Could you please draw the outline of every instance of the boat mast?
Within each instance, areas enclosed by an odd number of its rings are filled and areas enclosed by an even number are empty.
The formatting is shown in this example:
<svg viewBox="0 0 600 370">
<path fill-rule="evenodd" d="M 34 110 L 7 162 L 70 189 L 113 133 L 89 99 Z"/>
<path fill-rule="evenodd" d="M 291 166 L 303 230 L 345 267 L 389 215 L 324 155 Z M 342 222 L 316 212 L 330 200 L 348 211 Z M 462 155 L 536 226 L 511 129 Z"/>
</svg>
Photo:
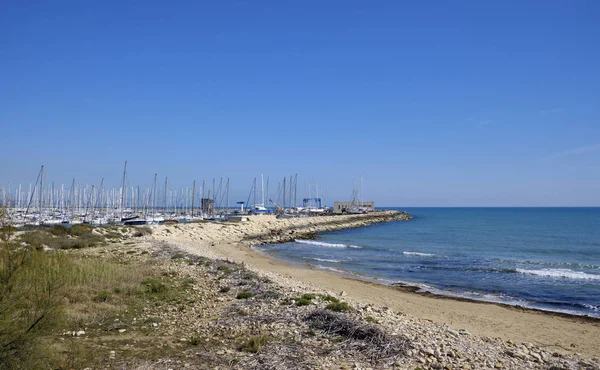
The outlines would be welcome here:
<svg viewBox="0 0 600 370">
<path fill-rule="evenodd" d="M 70 192 L 70 203 L 69 205 L 71 209 L 71 223 L 73 222 L 75 214 L 75 207 L 74 209 L 75 203 L 75 179 L 73 179 L 72 182 L 72 184 Z"/>
<path fill-rule="evenodd" d="M 43 177 L 44 167 L 42 164 L 40 172 L 40 182 L 39 201 L 39 225 L 42 225 L 42 221 L 43 195 Z"/>
<path fill-rule="evenodd" d="M 297 174 L 295 174 L 294 187 L 294 206 L 298 207 L 297 198 Z"/>
<path fill-rule="evenodd" d="M 362 175 L 360 179 L 361 191 L 361 207 L 365 206 L 364 205 L 364 195 L 363 180 Z"/>
<path fill-rule="evenodd" d="M 93 223 L 94 217 L 94 205 L 95 197 L 94 199 L 95 191 L 95 187 L 93 184 L 91 187 L 90 202 L 89 200 L 91 210 L 90 223 Z M 87 216 L 87 211 L 86 213 L 86 218 Z"/>
<path fill-rule="evenodd" d="M 192 197 L 191 208 L 191 216 L 193 219 L 194 215 L 194 211 L 195 195 L 196 184 L 196 180 L 194 180 L 193 183 Z"/>
<path fill-rule="evenodd" d="M 269 175 L 267 178 L 266 193 L 266 199 L 270 199 L 269 194 Z M 265 207 L 266 208 L 267 208 L 266 204 Z M 263 199 L 265 199 L 264 197 Z"/>
<path fill-rule="evenodd" d="M 283 198 L 282 213 L 285 213 L 285 207 L 286 189 L 286 178 L 284 175 L 283 184 Z"/>
<path fill-rule="evenodd" d="M 262 199 L 261 205 L 263 206 L 265 205 L 264 192 L 264 177 L 262 173 L 261 176 L 261 195 Z"/>
<path fill-rule="evenodd" d="M 157 173 L 155 173 L 153 185 L 153 196 L 152 201 L 153 199 L 152 210 L 152 219 L 154 222 L 155 216 L 156 196 L 156 187 Z"/>
<path fill-rule="evenodd" d="M 230 187 L 229 178 L 227 179 L 226 200 L 226 213 L 228 216 L 229 212 L 229 193 Z"/>
<path fill-rule="evenodd" d="M 164 195 L 164 210 L 165 214 L 168 212 L 168 208 L 167 193 L 168 177 L 165 177 Z"/>
<path fill-rule="evenodd" d="M 253 194 L 254 198 L 254 203 L 252 204 L 256 205 L 257 204 L 256 191 L 256 176 L 254 179 L 253 186 L 253 190 L 254 190 Z"/>
<path fill-rule="evenodd" d="M 126 175 L 127 161 L 125 161 L 123 175 L 121 192 L 120 209 L 120 219 L 122 222 L 123 218 L 124 198 L 125 185 L 126 179 Z"/>
<path fill-rule="evenodd" d="M 201 216 L 205 216 L 204 212 L 207 211 L 210 203 L 210 201 L 206 206 L 202 204 L 203 200 L 202 199 L 205 199 L 205 180 L 203 179 L 202 183 L 201 198 Z"/>
<path fill-rule="evenodd" d="M 99 210 L 101 216 L 102 214 L 103 201 L 104 189 L 104 178 L 102 178 L 99 192 L 99 196 L 97 202 L 97 207 Z M 93 222 L 93 219 L 92 220 Z"/>
</svg>

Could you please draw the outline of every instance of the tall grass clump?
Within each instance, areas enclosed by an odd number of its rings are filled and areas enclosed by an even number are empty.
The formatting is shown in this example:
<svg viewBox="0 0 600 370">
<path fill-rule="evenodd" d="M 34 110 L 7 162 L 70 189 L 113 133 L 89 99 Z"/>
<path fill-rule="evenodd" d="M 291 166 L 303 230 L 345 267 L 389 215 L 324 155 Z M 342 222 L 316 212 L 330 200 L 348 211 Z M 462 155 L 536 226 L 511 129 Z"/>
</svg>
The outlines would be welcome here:
<svg viewBox="0 0 600 370">
<path fill-rule="evenodd" d="M 64 329 L 75 330 L 98 323 L 103 326 L 114 321 L 115 315 L 142 305 L 150 294 L 145 283 L 157 274 L 149 264 L 139 263 L 135 268 L 116 261 L 74 255 L 59 250 L 43 251 L 42 245 L 53 246 L 56 239 L 66 240 L 98 236 L 87 226 L 69 228 L 57 227 L 25 233 L 27 242 L 23 244 L 23 236 L 15 237 L 15 229 L 8 223 L 6 210 L 0 208 L 0 369 L 18 369 L 63 368 L 57 365 L 60 342 L 47 340 Z"/>
<path fill-rule="evenodd" d="M 44 365 L 42 337 L 52 332 L 63 321 L 64 313 L 62 300 L 64 283 L 61 272 L 64 261 L 60 255 L 52 255 L 35 248 L 22 246 L 14 241 L 14 234 L 15 230 L 8 222 L 8 215 L 6 209 L 0 209 L 0 368 L 6 369 L 21 368 L 38 368 Z"/>
</svg>

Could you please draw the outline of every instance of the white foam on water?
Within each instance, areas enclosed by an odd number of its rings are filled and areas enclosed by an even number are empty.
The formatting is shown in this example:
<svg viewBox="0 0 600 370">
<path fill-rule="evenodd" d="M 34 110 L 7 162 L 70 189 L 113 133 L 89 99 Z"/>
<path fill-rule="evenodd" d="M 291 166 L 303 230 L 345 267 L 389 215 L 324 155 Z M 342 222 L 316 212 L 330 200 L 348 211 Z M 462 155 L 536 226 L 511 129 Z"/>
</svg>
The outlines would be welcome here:
<svg viewBox="0 0 600 370">
<path fill-rule="evenodd" d="M 325 262 L 336 263 L 340 263 L 343 261 L 333 259 L 317 258 L 309 258 L 316 261 Z"/>
<path fill-rule="evenodd" d="M 341 244 L 333 243 L 329 243 L 310 240 L 308 240 L 296 239 L 295 242 L 303 244 L 308 244 L 322 247 L 331 248 L 354 248 L 359 249 L 363 247 L 352 245 Z"/>
<path fill-rule="evenodd" d="M 545 277 L 551 277 L 572 279 L 583 280 L 600 280 L 600 275 L 585 273 L 586 272 L 575 271 L 567 269 L 546 269 L 536 270 L 518 269 L 517 267 L 516 271 L 523 274 L 535 275 Z"/>
<path fill-rule="evenodd" d="M 403 255 L 419 256 L 426 257 L 432 257 L 437 256 L 434 254 L 417 252 L 406 251 L 402 251 Z"/>
<path fill-rule="evenodd" d="M 583 306 L 588 309 L 595 311 L 600 311 L 600 306 L 597 306 L 583 303 L 582 306 Z"/>
</svg>

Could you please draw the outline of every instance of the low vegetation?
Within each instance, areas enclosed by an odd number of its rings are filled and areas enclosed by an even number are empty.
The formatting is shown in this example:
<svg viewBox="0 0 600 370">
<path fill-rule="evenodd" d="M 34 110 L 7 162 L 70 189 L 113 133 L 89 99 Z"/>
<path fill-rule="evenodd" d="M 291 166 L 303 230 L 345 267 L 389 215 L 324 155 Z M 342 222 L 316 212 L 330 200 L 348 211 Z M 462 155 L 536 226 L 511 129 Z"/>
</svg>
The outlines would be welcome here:
<svg viewBox="0 0 600 370">
<path fill-rule="evenodd" d="M 259 352 L 261 347 L 267 343 L 268 339 L 269 338 L 265 335 L 254 335 L 256 336 L 252 336 L 246 341 L 239 346 L 239 350 L 244 352 L 257 353 Z"/>
<path fill-rule="evenodd" d="M 94 351 L 88 351 L 83 355 L 79 344 L 70 340 L 58 341 L 49 339 L 65 331 L 76 333 L 87 327 L 100 327 L 109 330 L 120 328 L 120 321 L 144 307 L 148 301 L 155 299 L 159 301 L 182 300 L 184 291 L 192 282 L 158 275 L 158 271 L 149 263 L 139 263 L 133 268 L 124 262 L 109 258 L 92 258 L 64 251 L 104 244 L 107 232 L 121 235 L 121 230 L 99 232 L 87 225 L 78 225 L 68 228 L 61 225 L 17 234 L 15 229 L 7 224 L 5 211 L 0 208 L 0 369 L 73 368 L 86 367 L 76 361 L 86 361 L 85 365 L 93 363 Z M 44 251 L 43 245 L 52 248 Z"/>
<path fill-rule="evenodd" d="M 95 231 L 96 229 L 87 225 L 80 224 L 67 227 L 59 225 L 48 228 L 43 228 L 33 231 L 25 232 L 19 235 L 18 241 L 24 243 L 33 248 L 39 249 L 45 246 L 54 249 L 77 249 L 93 247 L 106 243 L 107 239 L 114 239 L 113 235 L 109 234 L 110 238 L 105 235 Z M 120 239 L 121 234 L 118 234 Z"/>
<path fill-rule="evenodd" d="M 236 297 L 238 299 L 247 299 L 253 297 L 254 295 L 253 293 L 246 291 L 241 291 L 243 292 L 239 292 Z"/>
<path fill-rule="evenodd" d="M 326 334 L 339 336 L 340 339 L 347 342 L 346 347 L 355 351 L 365 353 L 372 359 L 387 359 L 392 358 L 404 353 L 412 347 L 412 343 L 404 337 L 396 336 L 391 336 L 382 329 L 375 325 L 361 323 L 349 317 L 345 314 L 336 313 L 321 309 L 317 309 L 307 316 L 306 321 L 312 329 Z"/>
<path fill-rule="evenodd" d="M 347 302 L 333 302 L 329 304 L 325 307 L 329 310 L 337 312 L 347 312 L 350 308 Z"/>
</svg>

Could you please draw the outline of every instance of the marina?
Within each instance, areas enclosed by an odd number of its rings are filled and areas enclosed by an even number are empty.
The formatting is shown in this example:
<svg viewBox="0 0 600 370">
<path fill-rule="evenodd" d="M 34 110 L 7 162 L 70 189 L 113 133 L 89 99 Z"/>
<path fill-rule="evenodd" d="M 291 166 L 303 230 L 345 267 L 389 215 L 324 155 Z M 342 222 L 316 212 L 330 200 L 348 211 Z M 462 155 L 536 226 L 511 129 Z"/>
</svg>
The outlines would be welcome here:
<svg viewBox="0 0 600 370">
<path fill-rule="evenodd" d="M 69 186 L 48 181 L 47 169 L 42 165 L 37 175 L 36 181 L 25 186 L 21 184 L 13 188 L 9 185 L 0 189 L 0 206 L 7 208 L 11 225 L 17 227 L 88 224 L 93 226 L 116 225 L 126 225 L 133 226 L 204 221 L 226 221 L 231 216 L 272 214 L 282 218 L 307 217 L 332 214 L 332 208 L 325 205 L 325 201 L 319 195 L 319 185 L 308 186 L 306 192 L 300 203 L 298 198 L 298 175 L 286 177 L 277 183 L 276 191 L 269 192 L 269 177 L 254 178 L 247 197 L 244 201 L 236 201 L 232 206 L 231 183 L 229 178 L 212 179 L 212 183 L 192 181 L 190 186 L 177 187 L 170 184 L 167 176 L 164 180 L 164 185 L 159 185 L 159 176 L 155 173 L 150 186 L 142 186 L 133 184 L 129 181 L 127 173 L 127 161 L 125 161 L 119 186 L 108 187 L 105 178 L 101 178 L 98 184 L 78 184 L 74 178 Z M 352 211 L 357 209 L 357 191 L 353 189 Z M 361 209 L 359 213 L 366 213 Z M 349 207 L 348 213 L 352 213 Z"/>
</svg>

